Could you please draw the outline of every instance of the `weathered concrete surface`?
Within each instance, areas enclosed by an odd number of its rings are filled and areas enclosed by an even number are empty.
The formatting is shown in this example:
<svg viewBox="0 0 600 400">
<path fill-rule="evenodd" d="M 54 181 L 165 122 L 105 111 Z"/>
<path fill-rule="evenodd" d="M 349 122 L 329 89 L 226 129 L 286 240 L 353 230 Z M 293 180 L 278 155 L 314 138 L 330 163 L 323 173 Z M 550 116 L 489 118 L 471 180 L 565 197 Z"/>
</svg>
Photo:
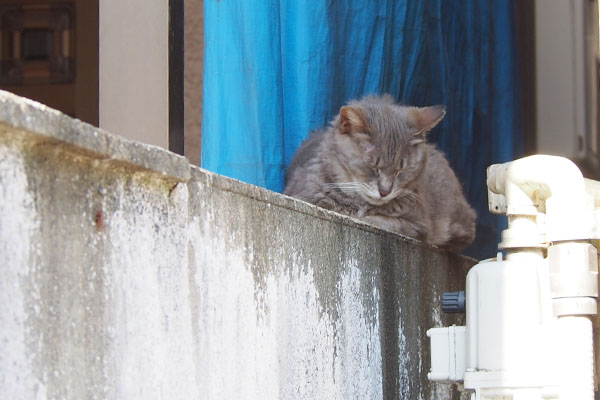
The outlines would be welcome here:
<svg viewBox="0 0 600 400">
<path fill-rule="evenodd" d="M 462 288 L 470 260 L 438 250 L 292 199 L 191 167 L 185 159 L 162 150 L 121 139 L 34 103 L 0 91 L 0 325 L 0 385 L 4 397 L 14 399 L 107 399 L 438 399 L 459 398 L 453 388 L 428 384 L 429 354 L 425 329 L 455 322 L 439 312 L 440 292 Z"/>
</svg>

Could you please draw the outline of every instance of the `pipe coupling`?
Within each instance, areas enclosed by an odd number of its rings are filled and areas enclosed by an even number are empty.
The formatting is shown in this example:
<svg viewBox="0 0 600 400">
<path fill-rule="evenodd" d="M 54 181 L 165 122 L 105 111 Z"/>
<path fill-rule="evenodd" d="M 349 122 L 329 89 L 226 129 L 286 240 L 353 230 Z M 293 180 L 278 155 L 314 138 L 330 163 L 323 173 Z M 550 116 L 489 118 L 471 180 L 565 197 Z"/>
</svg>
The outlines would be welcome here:
<svg viewBox="0 0 600 400">
<path fill-rule="evenodd" d="M 597 313 L 596 300 L 598 296 L 598 259 L 597 250 L 592 244 L 585 242 L 559 242 L 551 245 L 548 249 L 548 256 L 551 294 L 554 306 L 554 314 L 558 316 L 569 315 L 589 315 Z"/>
</svg>

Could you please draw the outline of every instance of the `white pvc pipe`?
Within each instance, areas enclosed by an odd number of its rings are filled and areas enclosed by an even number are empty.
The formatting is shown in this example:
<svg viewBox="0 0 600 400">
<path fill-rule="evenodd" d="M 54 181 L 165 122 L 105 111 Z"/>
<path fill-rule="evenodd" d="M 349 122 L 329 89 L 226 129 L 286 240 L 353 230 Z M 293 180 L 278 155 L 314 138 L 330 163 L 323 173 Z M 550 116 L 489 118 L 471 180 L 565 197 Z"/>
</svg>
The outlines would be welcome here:
<svg viewBox="0 0 600 400">
<path fill-rule="evenodd" d="M 593 331 L 592 322 L 589 317 L 581 316 L 567 316 L 558 318 L 558 333 L 560 338 L 559 343 L 565 344 L 556 350 L 560 357 L 560 365 L 564 366 L 559 376 L 560 382 L 560 399 L 569 399 L 594 400 L 594 363 L 593 340 Z"/>
<path fill-rule="evenodd" d="M 546 212 L 547 236 L 548 241 L 587 239 L 591 237 L 593 226 L 593 201 L 586 191 L 586 185 L 580 171 L 572 161 L 562 157 L 543 155 L 535 155 L 507 163 L 493 165 L 488 168 L 488 187 L 492 192 L 505 195 L 510 228 L 511 216 L 533 216 L 540 212 Z M 512 222 L 520 221 L 518 217 L 512 218 Z"/>
<path fill-rule="evenodd" d="M 503 164 L 496 164 L 489 167 L 487 184 L 489 189 L 496 193 L 506 195 L 507 203 L 516 206 L 533 206 L 535 198 L 544 199 L 554 195 L 572 198 L 585 193 L 584 179 L 580 171 L 573 162 L 563 157 L 544 155 L 534 155 Z"/>
<path fill-rule="evenodd" d="M 600 187 L 592 182 L 586 182 L 577 166 L 566 158 L 542 155 L 535 155 L 503 164 L 490 166 L 488 170 L 488 187 L 490 191 L 505 196 L 509 221 L 509 229 L 503 233 L 503 241 L 511 259 L 517 261 L 526 246 L 535 247 L 536 240 L 541 245 L 548 245 L 556 242 L 593 239 L 594 222 L 594 198 L 600 197 Z M 594 399 L 594 358 L 592 321 L 586 316 L 561 316 L 556 323 L 557 327 L 559 348 L 555 349 L 559 357 L 558 364 L 561 368 L 559 375 L 560 399 Z M 537 217 L 545 212 L 545 238 L 532 240 L 527 238 L 535 237 L 538 229 Z M 594 193 L 592 197 L 586 191 L 586 187 Z"/>
</svg>

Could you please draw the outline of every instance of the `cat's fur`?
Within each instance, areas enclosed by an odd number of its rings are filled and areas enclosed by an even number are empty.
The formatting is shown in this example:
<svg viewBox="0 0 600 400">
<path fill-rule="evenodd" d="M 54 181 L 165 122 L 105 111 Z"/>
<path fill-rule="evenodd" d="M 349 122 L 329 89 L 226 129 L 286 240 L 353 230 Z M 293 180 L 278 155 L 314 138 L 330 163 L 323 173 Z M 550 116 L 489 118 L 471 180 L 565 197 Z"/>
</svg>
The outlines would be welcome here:
<svg viewBox="0 0 600 400">
<path fill-rule="evenodd" d="M 469 245 L 474 238 L 476 214 L 464 198 L 460 184 L 444 156 L 433 144 L 426 143 L 425 134 L 439 123 L 445 115 L 445 106 L 437 106 L 418 108 L 395 104 L 390 95 L 366 97 L 342 107 L 339 114 L 325 130 L 313 132 L 297 152 L 286 174 L 286 185 L 284 193 L 328 209 L 359 218 L 381 228 L 418 239 L 430 244 L 453 250 L 459 250 Z"/>
</svg>

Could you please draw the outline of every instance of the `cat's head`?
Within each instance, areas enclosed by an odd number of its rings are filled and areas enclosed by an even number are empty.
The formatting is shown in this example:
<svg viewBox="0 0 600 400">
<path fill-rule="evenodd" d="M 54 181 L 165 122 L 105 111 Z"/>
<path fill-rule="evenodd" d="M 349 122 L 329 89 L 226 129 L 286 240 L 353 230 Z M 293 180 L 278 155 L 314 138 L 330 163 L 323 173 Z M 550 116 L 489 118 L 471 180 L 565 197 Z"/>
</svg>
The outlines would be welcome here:
<svg viewBox="0 0 600 400">
<path fill-rule="evenodd" d="M 339 114 L 334 123 L 336 145 L 339 159 L 344 164 L 343 168 L 348 184 L 337 187 L 347 192 L 355 192 L 372 205 L 384 204 L 397 197 L 410 196 L 415 182 L 422 172 L 427 158 L 426 144 L 426 133 L 438 124 L 445 116 L 445 107 L 441 105 L 426 107 L 412 107 L 395 104 L 390 95 L 366 97 L 358 101 L 354 101 L 341 108 Z"/>
</svg>

